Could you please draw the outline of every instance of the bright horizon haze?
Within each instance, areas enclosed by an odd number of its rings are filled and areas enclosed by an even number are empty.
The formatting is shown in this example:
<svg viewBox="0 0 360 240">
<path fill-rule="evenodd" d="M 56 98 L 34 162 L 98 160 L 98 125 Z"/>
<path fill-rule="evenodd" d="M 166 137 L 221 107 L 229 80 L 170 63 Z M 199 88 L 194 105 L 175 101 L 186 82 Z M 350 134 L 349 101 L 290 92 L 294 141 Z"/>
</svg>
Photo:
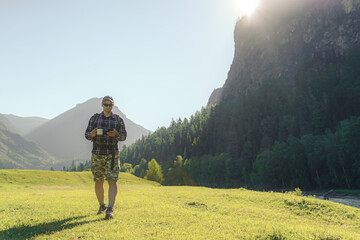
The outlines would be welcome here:
<svg viewBox="0 0 360 240">
<path fill-rule="evenodd" d="M 151 1 L 140 0 L 128 1 L 76 1 L 15 0 L 0 2 L 0 78 L 2 89 L 0 97 L 0 113 L 26 117 L 35 116 L 51 119 L 76 106 L 94 97 L 114 96 L 115 104 L 129 119 L 152 131 L 163 126 L 167 127 L 173 119 L 189 117 L 206 105 L 212 91 L 224 85 L 234 54 L 234 43 L 233 34 L 236 21 L 243 14 L 239 6 L 239 0 L 197 0 L 167 1 L 163 0 Z"/>
</svg>

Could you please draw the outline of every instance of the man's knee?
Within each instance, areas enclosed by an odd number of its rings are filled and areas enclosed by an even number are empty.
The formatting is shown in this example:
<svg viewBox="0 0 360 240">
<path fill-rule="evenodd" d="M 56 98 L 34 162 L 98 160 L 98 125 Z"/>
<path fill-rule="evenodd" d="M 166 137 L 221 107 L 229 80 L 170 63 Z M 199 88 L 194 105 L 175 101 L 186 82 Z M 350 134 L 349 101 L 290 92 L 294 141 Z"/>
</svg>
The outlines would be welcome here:
<svg viewBox="0 0 360 240">
<path fill-rule="evenodd" d="M 95 181 L 95 186 L 102 186 L 103 185 L 105 180 L 104 179 L 100 179 L 102 180 Z"/>
<path fill-rule="evenodd" d="M 109 185 L 114 186 L 114 185 L 117 186 L 117 180 L 109 180 L 111 179 L 107 180 Z"/>
</svg>

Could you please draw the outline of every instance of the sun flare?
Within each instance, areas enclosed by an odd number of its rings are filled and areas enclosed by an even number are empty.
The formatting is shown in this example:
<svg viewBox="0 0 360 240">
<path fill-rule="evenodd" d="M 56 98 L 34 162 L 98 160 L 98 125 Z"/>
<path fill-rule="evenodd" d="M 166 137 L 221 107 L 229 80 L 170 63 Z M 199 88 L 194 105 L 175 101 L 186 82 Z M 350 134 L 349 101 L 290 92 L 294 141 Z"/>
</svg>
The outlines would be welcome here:
<svg viewBox="0 0 360 240">
<path fill-rule="evenodd" d="M 241 13 L 241 14 L 249 16 L 253 13 L 258 6 L 259 4 L 259 0 L 239 0 L 239 6 Z"/>
</svg>

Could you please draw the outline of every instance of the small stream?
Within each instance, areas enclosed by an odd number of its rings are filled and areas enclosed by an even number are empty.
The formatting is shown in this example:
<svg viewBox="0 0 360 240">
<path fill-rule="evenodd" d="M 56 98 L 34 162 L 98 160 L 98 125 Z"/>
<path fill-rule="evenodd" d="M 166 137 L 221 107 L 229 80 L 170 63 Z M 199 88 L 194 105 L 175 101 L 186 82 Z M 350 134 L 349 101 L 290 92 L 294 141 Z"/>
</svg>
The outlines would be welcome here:
<svg viewBox="0 0 360 240">
<path fill-rule="evenodd" d="M 360 196 L 349 196 L 331 197 L 331 196 L 328 198 L 329 199 L 324 201 L 330 201 L 339 203 L 350 206 L 358 208 L 360 208 Z M 318 199 L 324 199 L 323 196 L 319 196 Z"/>
</svg>

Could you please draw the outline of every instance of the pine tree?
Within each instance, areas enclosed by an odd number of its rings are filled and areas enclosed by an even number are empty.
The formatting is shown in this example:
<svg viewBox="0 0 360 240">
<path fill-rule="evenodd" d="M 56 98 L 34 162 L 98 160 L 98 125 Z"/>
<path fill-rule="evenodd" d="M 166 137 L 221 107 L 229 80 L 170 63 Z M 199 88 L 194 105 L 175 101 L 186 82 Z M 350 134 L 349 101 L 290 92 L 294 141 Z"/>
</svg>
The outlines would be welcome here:
<svg viewBox="0 0 360 240">
<path fill-rule="evenodd" d="M 69 170 L 70 171 L 76 171 L 76 165 L 73 159 Z"/>
</svg>

